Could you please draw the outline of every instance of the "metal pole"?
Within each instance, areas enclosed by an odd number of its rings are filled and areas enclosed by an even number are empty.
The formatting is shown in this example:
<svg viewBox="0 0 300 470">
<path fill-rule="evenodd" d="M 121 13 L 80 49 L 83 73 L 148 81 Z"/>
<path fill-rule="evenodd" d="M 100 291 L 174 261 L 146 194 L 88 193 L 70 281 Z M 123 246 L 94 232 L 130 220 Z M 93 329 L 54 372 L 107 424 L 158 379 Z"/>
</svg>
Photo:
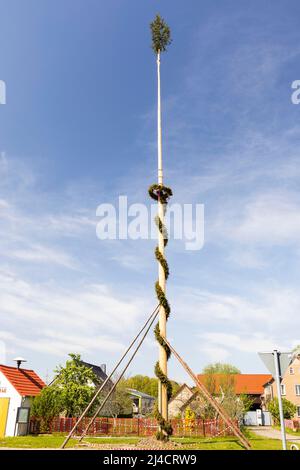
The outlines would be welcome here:
<svg viewBox="0 0 300 470">
<path fill-rule="evenodd" d="M 280 354 L 277 349 L 273 351 L 275 370 L 275 379 L 277 387 L 278 402 L 279 408 L 280 421 L 281 429 L 282 442 L 283 450 L 287 450 L 286 436 L 285 431 L 285 427 L 283 409 L 281 390 L 280 369 L 279 358 L 279 354 Z"/>
<path fill-rule="evenodd" d="M 162 134 L 161 111 L 161 94 L 160 71 L 160 51 L 157 52 L 157 78 L 158 92 L 157 123 L 158 153 L 158 184 L 163 185 L 163 175 L 162 152 Z M 168 406 L 167 389 L 159 380 L 158 385 L 158 405 L 159 411 L 164 419 L 167 421 L 168 417 Z M 160 306 L 159 315 L 159 325 L 160 333 L 163 338 L 166 338 L 166 314 L 163 306 Z M 165 349 L 159 344 L 159 364 L 162 371 L 167 376 L 167 355 Z M 159 262 L 159 285 L 165 294 L 166 286 L 165 274 L 162 266 Z M 158 230 L 158 244 L 160 253 L 164 256 L 164 235 Z M 164 207 L 162 202 L 158 198 L 158 217 L 164 225 Z"/>
</svg>

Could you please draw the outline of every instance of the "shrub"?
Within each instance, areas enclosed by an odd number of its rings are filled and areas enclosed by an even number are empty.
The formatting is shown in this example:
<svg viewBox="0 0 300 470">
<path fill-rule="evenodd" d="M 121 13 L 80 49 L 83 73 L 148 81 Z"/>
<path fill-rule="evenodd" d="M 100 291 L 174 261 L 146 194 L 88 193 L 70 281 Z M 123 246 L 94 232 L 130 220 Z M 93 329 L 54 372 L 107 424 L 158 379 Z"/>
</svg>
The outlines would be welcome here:
<svg viewBox="0 0 300 470">
<path fill-rule="evenodd" d="M 283 410 L 284 418 L 286 419 L 290 419 L 295 415 L 296 411 L 296 406 L 290 401 L 284 398 L 282 398 Z M 276 396 L 275 398 L 271 400 L 268 404 L 268 409 L 270 412 L 273 418 L 275 423 L 278 424 L 280 421 L 279 408 L 278 399 Z"/>
<path fill-rule="evenodd" d="M 60 390 L 55 386 L 48 386 L 43 389 L 39 395 L 34 398 L 32 403 L 31 412 L 32 416 L 39 419 L 40 423 L 40 432 L 43 433 L 49 432 L 52 419 L 58 415 L 63 409 Z"/>
</svg>

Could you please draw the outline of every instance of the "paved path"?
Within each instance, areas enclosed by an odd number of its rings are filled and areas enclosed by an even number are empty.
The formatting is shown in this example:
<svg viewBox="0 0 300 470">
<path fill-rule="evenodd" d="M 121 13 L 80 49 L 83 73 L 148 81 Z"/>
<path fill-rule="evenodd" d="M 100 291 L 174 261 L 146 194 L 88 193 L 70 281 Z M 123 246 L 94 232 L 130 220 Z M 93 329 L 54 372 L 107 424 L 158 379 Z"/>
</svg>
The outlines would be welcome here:
<svg viewBox="0 0 300 470">
<path fill-rule="evenodd" d="M 281 431 L 273 428 L 270 426 L 261 426 L 255 427 L 257 426 L 253 427 L 249 427 L 249 430 L 253 432 L 258 435 L 269 438 L 277 439 L 281 439 Z M 287 440 L 295 443 L 298 444 L 300 450 L 300 434 L 298 435 L 291 434 L 287 433 L 286 436 Z"/>
</svg>

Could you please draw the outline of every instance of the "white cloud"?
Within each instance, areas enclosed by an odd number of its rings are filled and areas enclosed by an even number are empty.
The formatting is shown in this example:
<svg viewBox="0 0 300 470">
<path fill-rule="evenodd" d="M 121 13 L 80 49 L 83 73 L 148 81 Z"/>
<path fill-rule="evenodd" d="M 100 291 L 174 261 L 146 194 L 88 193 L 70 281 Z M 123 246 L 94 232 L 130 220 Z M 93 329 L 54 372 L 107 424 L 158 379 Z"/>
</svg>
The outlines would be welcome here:
<svg viewBox="0 0 300 470">
<path fill-rule="evenodd" d="M 104 285 L 81 285 L 70 290 L 59 287 L 57 283 L 40 284 L 27 281 L 9 273 L 1 273 L 0 275 L 0 304 L 3 329 L 0 336 L 7 344 L 10 350 L 20 347 L 35 351 L 41 351 L 52 354 L 61 355 L 73 351 L 89 353 L 100 350 L 108 352 L 118 352 L 123 346 L 121 336 L 130 333 L 145 311 L 145 300 L 136 296 L 129 300 Z M 5 325 L 15 325 L 14 335 L 9 329 L 5 329 Z"/>
<path fill-rule="evenodd" d="M 180 300 L 176 307 L 180 312 L 184 312 L 186 309 L 193 312 L 192 321 L 198 321 L 207 323 L 219 321 L 228 322 L 234 321 L 238 323 L 249 321 L 249 319 L 258 320 L 258 319 L 265 320 L 267 319 L 269 312 L 269 308 L 265 303 L 261 304 L 258 300 L 257 303 L 250 302 L 248 299 L 238 295 L 221 294 L 205 291 L 198 289 L 191 289 L 184 287 L 178 296 Z"/>
<path fill-rule="evenodd" d="M 265 256 L 257 250 L 251 249 L 240 249 L 236 249 L 231 251 L 231 252 L 228 256 L 228 261 L 231 265 L 233 263 L 237 266 L 242 268 L 259 269 L 266 268 L 269 262 L 267 261 Z"/>
<path fill-rule="evenodd" d="M 300 239 L 300 199 L 297 194 L 272 192 L 274 193 L 260 194 L 255 196 L 244 208 L 243 213 L 235 214 L 235 217 L 225 221 L 223 219 L 223 233 L 239 243 L 262 244 L 270 246 L 273 245 L 285 245 L 289 243 L 299 243 Z"/>
<path fill-rule="evenodd" d="M 276 347 L 288 350 L 294 345 L 300 343 L 300 317 L 298 313 L 300 309 L 300 295 L 298 291 L 280 286 L 261 285 L 261 286 L 249 289 L 244 295 L 231 295 L 186 288 L 177 290 L 175 300 L 172 304 L 172 311 L 176 312 L 176 321 L 186 325 L 187 330 L 193 332 L 195 345 L 210 361 L 226 360 L 230 356 L 234 357 L 237 352 L 251 356 L 256 355 L 258 351 L 272 350 Z"/>
<path fill-rule="evenodd" d="M 225 362 L 230 356 L 230 352 L 226 349 L 216 345 L 212 345 L 210 341 L 206 343 L 200 345 L 202 346 L 198 346 L 198 350 L 203 353 L 206 357 L 208 361 L 213 362 Z"/>
<path fill-rule="evenodd" d="M 9 207 L 9 203 L 5 200 L 4 199 L 0 199 L 0 210 L 7 209 Z"/>
<path fill-rule="evenodd" d="M 76 263 L 74 259 L 68 254 L 64 252 L 60 249 L 56 249 L 43 246 L 39 245 L 32 245 L 22 249 L 15 249 L 10 251 L 6 251 L 5 255 L 9 257 L 28 262 L 57 264 L 68 268 L 75 269 Z"/>
<path fill-rule="evenodd" d="M 11 334 L 8 332 L 0 332 L 0 336 L 3 340 L 3 345 L 7 345 L 8 350 L 13 353 L 21 349 L 26 350 L 53 355 L 58 357 L 65 356 L 72 352 L 74 352 L 85 355 L 101 351 L 107 353 L 115 353 L 125 349 L 124 345 L 120 342 L 108 336 L 97 335 L 97 337 L 93 337 L 90 335 L 79 336 L 81 335 L 70 335 L 67 331 L 41 330 L 38 333 L 38 337 L 34 339 L 23 337 Z"/>
<path fill-rule="evenodd" d="M 6 351 L 5 342 L 0 340 L 0 364 L 5 364 L 6 362 Z"/>
<path fill-rule="evenodd" d="M 276 347 L 280 349 L 281 347 L 276 341 L 269 338 L 264 333 L 258 332 L 259 333 L 253 332 L 250 334 L 244 334 L 240 335 L 218 332 L 200 334 L 200 338 L 210 345 L 212 344 L 216 347 L 223 347 L 228 355 L 228 350 L 235 350 L 241 352 L 256 353 L 260 351 L 265 351 L 272 350 Z"/>
</svg>

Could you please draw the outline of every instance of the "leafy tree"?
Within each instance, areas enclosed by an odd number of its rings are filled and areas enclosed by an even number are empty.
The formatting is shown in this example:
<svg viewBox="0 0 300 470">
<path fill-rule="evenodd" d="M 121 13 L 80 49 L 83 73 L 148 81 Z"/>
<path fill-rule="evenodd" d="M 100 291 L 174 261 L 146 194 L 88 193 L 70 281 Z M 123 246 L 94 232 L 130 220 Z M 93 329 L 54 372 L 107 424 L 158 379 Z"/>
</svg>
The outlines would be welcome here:
<svg viewBox="0 0 300 470">
<path fill-rule="evenodd" d="M 171 380 L 172 388 L 172 396 L 174 396 L 177 392 L 179 389 L 181 385 L 178 382 Z"/>
<path fill-rule="evenodd" d="M 50 431 L 50 425 L 53 418 L 59 415 L 63 411 L 63 407 L 60 389 L 55 385 L 52 386 L 48 386 L 43 389 L 40 394 L 33 399 L 31 409 L 31 413 L 33 417 L 40 419 L 40 432 L 44 433 Z"/>
<path fill-rule="evenodd" d="M 233 365 L 228 363 L 224 363 L 216 362 L 217 363 L 212 363 L 205 366 L 202 372 L 204 374 L 240 374 L 241 372 L 237 367 Z"/>
<path fill-rule="evenodd" d="M 217 395 L 229 393 L 231 394 L 234 393 L 235 383 L 235 375 L 240 373 L 239 369 L 234 366 L 230 364 L 216 363 L 207 365 L 203 370 L 204 377 L 204 383 L 209 392 L 213 395 Z"/>
<path fill-rule="evenodd" d="M 292 402 L 282 397 L 283 413 L 285 419 L 290 419 L 295 415 L 297 408 Z M 277 397 L 274 398 L 268 402 L 267 407 L 271 414 L 276 424 L 280 422 L 279 406 Z"/>
<path fill-rule="evenodd" d="M 121 379 L 113 393 L 111 397 L 108 401 L 105 408 L 107 413 L 114 418 L 116 418 L 120 415 L 131 415 L 133 410 L 132 401 L 128 393 L 127 388 L 126 381 Z"/>
<path fill-rule="evenodd" d="M 250 395 L 246 394 L 241 394 L 239 397 L 243 404 L 244 412 L 245 413 L 251 410 L 251 408 L 254 402 L 254 400 Z"/>
<path fill-rule="evenodd" d="M 158 379 L 156 378 L 146 376 L 142 375 L 136 375 L 125 379 L 124 383 L 125 383 L 127 388 L 132 388 L 147 394 L 156 398 L 158 394 Z M 171 381 L 172 385 L 172 393 L 175 394 L 180 386 L 177 382 Z"/>
<path fill-rule="evenodd" d="M 234 390 L 235 389 L 229 388 L 219 397 L 219 401 L 222 407 L 227 413 L 230 417 L 230 418 L 240 420 L 242 419 L 246 411 L 244 401 L 238 396 L 236 394 Z"/>
<path fill-rule="evenodd" d="M 228 383 L 224 382 L 224 383 L 220 385 L 218 394 L 216 394 L 216 399 L 222 407 L 232 419 L 236 419 L 240 420 L 252 404 L 252 400 L 246 398 L 246 396 L 236 396 L 235 390 L 230 381 Z M 213 406 L 199 393 L 199 394 L 190 404 L 191 409 L 195 412 L 196 416 L 203 419 L 213 419 L 218 417 L 218 414 Z"/>
<path fill-rule="evenodd" d="M 73 417 L 79 416 L 83 410 L 90 402 L 95 392 L 94 385 L 99 385 L 99 380 L 92 370 L 92 369 L 85 366 L 80 362 L 80 355 L 74 354 L 69 354 L 71 360 L 67 360 L 65 367 L 60 366 L 54 371 L 57 375 L 55 382 L 55 386 L 59 389 L 63 408 L 66 416 Z M 94 406 L 90 411 L 92 413 L 97 403 Z"/>
<path fill-rule="evenodd" d="M 216 416 L 216 412 L 214 408 L 212 406 L 201 394 L 197 389 L 197 394 L 193 400 L 189 403 L 189 407 L 193 412 L 197 418 L 206 419 L 212 419 Z"/>
<path fill-rule="evenodd" d="M 292 351 L 293 355 L 293 359 L 294 358 L 298 356 L 300 356 L 300 344 L 299 344 L 295 346 Z"/>
<path fill-rule="evenodd" d="M 128 389 L 129 388 L 135 389 L 137 390 L 150 395 L 154 397 L 157 397 L 157 379 L 142 375 L 136 375 L 125 379 L 125 383 Z"/>
<path fill-rule="evenodd" d="M 232 419 L 241 419 L 246 411 L 250 409 L 253 402 L 249 396 L 245 394 L 237 396 L 235 390 L 235 375 L 242 372 L 235 366 L 231 364 L 217 362 L 206 366 L 202 371 L 205 376 L 204 382 L 208 390 L 212 395 L 216 396 L 218 401 L 222 407 Z M 202 412 L 205 418 L 208 417 L 212 418 L 217 416 L 215 410 L 208 404 L 202 404 Z"/>
</svg>

